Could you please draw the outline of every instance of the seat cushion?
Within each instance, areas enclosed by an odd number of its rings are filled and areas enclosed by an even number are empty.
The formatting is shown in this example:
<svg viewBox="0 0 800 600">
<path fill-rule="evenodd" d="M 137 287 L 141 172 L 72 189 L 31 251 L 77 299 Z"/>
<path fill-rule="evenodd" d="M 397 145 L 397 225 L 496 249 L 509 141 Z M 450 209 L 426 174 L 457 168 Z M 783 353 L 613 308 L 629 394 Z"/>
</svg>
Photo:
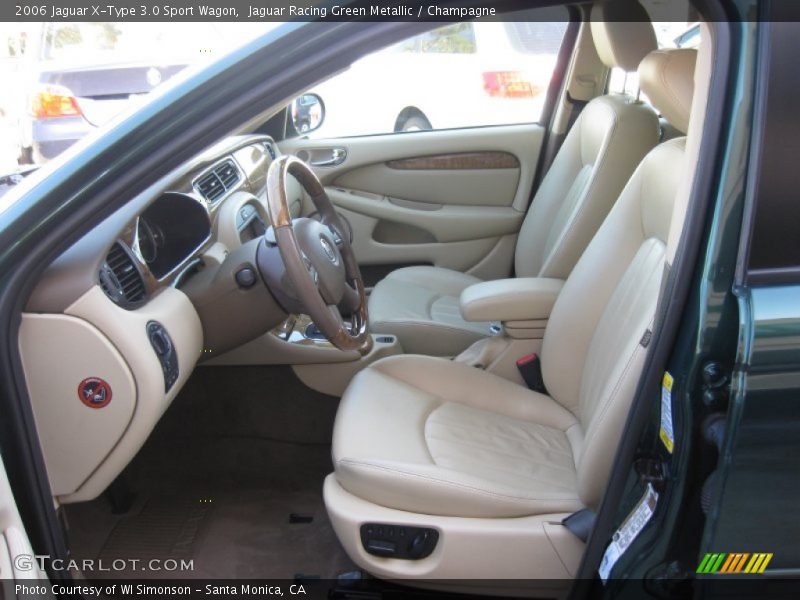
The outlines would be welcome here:
<svg viewBox="0 0 800 600">
<path fill-rule="evenodd" d="M 417 513 L 464 517 L 512 517 L 574 511 L 583 507 L 577 494 L 574 448 L 581 446 L 581 429 L 575 417 L 552 399 L 475 368 L 436 357 L 404 355 L 382 359 L 356 376 L 341 401 L 333 438 L 333 456 L 337 480 L 349 493 L 383 506 Z"/>
<path fill-rule="evenodd" d="M 470 285 L 481 282 L 478 278 L 453 270 L 435 267 L 408 267 L 394 271 L 376 285 L 369 299 L 370 326 L 375 333 L 396 334 L 406 352 L 440 356 L 455 356 L 474 342 L 490 334 L 490 323 L 469 323 L 461 317 L 459 306 L 459 294 Z"/>
</svg>

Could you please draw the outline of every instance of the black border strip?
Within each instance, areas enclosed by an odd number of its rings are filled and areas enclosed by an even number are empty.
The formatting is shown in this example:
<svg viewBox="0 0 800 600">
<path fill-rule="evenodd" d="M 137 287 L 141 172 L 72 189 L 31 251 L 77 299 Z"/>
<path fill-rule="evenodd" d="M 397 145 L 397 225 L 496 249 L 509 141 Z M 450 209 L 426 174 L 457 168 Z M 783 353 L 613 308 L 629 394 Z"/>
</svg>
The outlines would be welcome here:
<svg viewBox="0 0 800 600">
<path fill-rule="evenodd" d="M 120 0 L 113 2 L 98 0 L 8 0 L 0 3 L 0 21 L 17 22 L 57 21 L 62 22 L 135 22 L 193 21 L 222 22 L 355 22 L 452 22 L 482 18 L 486 20 L 516 20 L 504 13 L 520 9 L 520 3 L 512 0 L 461 0 L 457 2 L 439 2 L 428 0 L 326 0 L 322 1 L 304 0 L 287 1 L 265 0 L 152 0 Z M 653 20 L 683 22 L 690 21 L 684 3 L 676 1 L 671 3 L 659 3 L 652 16 Z M 800 21 L 800 6 L 793 0 L 784 0 L 788 7 L 780 19 L 788 21 Z M 720 15 L 715 19 L 756 20 L 754 15 L 740 16 Z M 641 14 L 636 10 L 631 16 L 630 21 L 639 20 Z M 545 0 L 552 5 L 565 3 Z M 169 12 L 164 9 L 168 6 L 174 11 Z M 115 10 L 109 10 L 109 5 L 113 5 Z"/>
</svg>

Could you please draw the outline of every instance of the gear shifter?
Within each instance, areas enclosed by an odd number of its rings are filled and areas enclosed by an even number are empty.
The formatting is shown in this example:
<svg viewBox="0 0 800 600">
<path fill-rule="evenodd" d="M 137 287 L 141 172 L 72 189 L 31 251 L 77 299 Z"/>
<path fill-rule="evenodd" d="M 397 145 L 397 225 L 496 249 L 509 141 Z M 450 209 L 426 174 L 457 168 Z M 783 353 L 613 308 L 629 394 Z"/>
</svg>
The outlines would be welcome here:
<svg viewBox="0 0 800 600">
<path fill-rule="evenodd" d="M 325 340 L 327 339 L 314 322 L 310 322 L 306 327 L 304 333 L 307 338 L 315 340 Z"/>
</svg>

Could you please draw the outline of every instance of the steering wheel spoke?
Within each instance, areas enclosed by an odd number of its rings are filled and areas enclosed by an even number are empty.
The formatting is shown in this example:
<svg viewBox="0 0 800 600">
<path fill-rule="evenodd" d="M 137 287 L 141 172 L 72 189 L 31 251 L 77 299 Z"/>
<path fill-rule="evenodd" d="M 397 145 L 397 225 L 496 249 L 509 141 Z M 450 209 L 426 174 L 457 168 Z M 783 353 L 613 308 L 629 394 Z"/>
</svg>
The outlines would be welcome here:
<svg viewBox="0 0 800 600">
<path fill-rule="evenodd" d="M 342 299 L 339 305 L 347 314 L 351 314 L 357 311 L 361 301 L 360 295 L 356 284 L 355 288 L 350 282 L 346 282 Z"/>
<path fill-rule="evenodd" d="M 344 239 L 335 227 L 329 226 L 330 231 L 331 229 L 332 236 L 337 247 L 341 250 L 344 246 Z"/>
<path fill-rule="evenodd" d="M 315 286 L 319 286 L 319 274 L 317 270 L 312 263 L 305 254 L 301 252 L 302 260 Z"/>
<path fill-rule="evenodd" d="M 340 329 L 349 329 L 340 310 L 339 306 L 332 304 L 328 304 L 327 308 L 330 313 Z"/>
</svg>

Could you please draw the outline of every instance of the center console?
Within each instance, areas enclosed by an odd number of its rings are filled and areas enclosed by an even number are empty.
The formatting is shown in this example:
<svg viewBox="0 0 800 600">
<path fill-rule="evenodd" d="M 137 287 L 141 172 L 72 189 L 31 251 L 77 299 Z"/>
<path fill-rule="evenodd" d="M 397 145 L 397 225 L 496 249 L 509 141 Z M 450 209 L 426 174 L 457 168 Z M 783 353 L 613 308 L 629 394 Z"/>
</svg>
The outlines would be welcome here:
<svg viewBox="0 0 800 600">
<path fill-rule="evenodd" d="M 478 283 L 465 289 L 460 296 L 460 308 L 462 316 L 468 321 L 498 321 L 502 324 L 496 334 L 476 342 L 459 355 L 454 360 L 485 370 L 522 385 L 527 385 L 517 367 L 517 361 L 522 358 L 540 354 L 545 330 L 552 309 L 563 285 L 563 280 L 550 278 L 515 278 Z"/>
<path fill-rule="evenodd" d="M 402 348 L 396 336 L 383 334 L 372 334 L 373 344 L 369 353 L 354 360 L 343 362 L 292 364 L 292 368 L 297 376 L 305 385 L 323 393 L 340 397 L 352 378 L 356 373 L 377 360 L 384 357 L 402 353 Z M 270 333 L 285 343 L 303 347 L 307 349 L 332 350 L 339 352 L 325 337 L 307 315 L 291 315 Z"/>
<path fill-rule="evenodd" d="M 378 359 L 404 352 L 396 336 L 383 334 L 372 334 L 373 344 L 369 353 L 363 356 L 357 351 L 343 351 L 337 348 L 322 335 L 308 315 L 292 314 L 271 330 L 255 339 L 226 353 L 209 360 L 206 364 L 215 365 L 251 365 L 290 364 L 296 375 L 305 385 L 323 393 L 340 397 L 355 374 Z"/>
</svg>

